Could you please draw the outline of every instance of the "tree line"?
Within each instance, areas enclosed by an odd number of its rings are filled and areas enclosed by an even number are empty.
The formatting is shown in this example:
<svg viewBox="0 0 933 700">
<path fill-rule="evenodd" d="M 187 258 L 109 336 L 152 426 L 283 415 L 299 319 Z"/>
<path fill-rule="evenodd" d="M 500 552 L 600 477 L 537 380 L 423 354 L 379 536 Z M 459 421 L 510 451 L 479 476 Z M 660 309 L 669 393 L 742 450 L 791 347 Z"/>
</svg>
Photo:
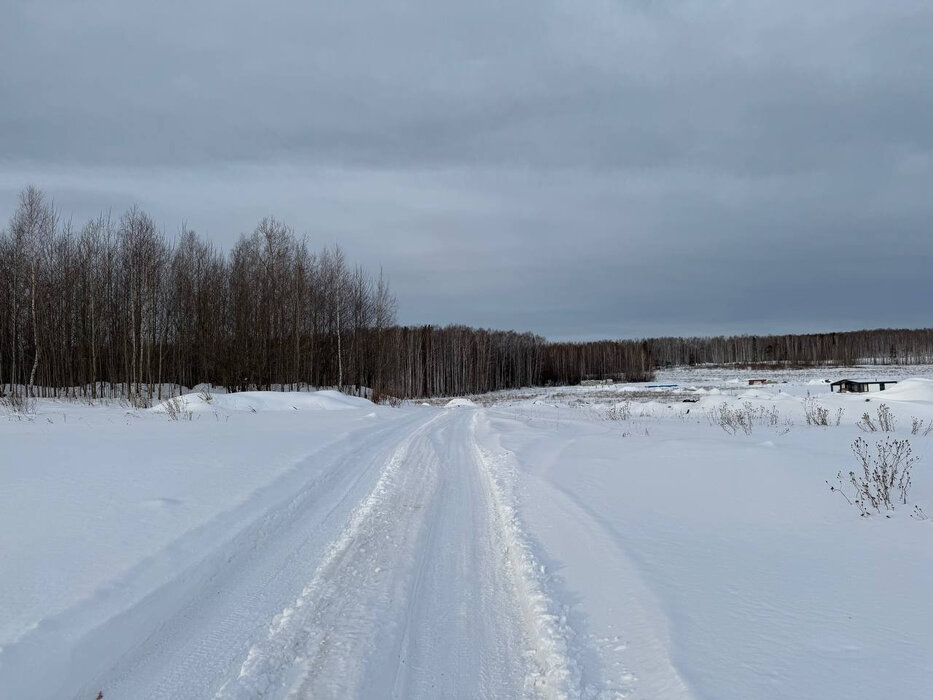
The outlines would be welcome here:
<svg viewBox="0 0 933 700">
<path fill-rule="evenodd" d="M 165 385 L 191 386 L 203 382 L 225 386 L 230 390 L 304 385 L 357 386 L 372 381 L 371 357 L 378 355 L 382 331 L 395 324 L 395 301 L 385 280 L 348 264 L 339 246 L 313 251 L 284 224 L 272 218 L 264 219 L 226 254 L 190 230 L 182 230 L 174 241 L 167 240 L 147 214 L 134 207 L 117 219 L 102 215 L 77 228 L 59 219 L 49 198 L 33 186 L 21 192 L 18 206 L 0 240 L 0 373 L 8 392 L 48 395 L 114 396 L 160 398 Z"/>
<path fill-rule="evenodd" d="M 21 191 L 18 205 L 0 239 L 0 392 L 9 395 L 96 398 L 121 397 L 144 405 L 180 388 L 206 383 L 234 390 L 331 386 L 407 398 L 472 393 L 578 379 L 580 363 L 551 362 L 549 352 L 559 349 L 534 334 L 450 326 L 400 327 L 396 325 L 397 302 L 384 278 L 349 264 L 339 246 L 315 251 L 282 222 L 266 217 L 226 253 L 187 228 L 170 241 L 147 214 L 134 206 L 117 219 L 104 214 L 77 227 L 60 219 L 49 197 L 33 186 Z"/>
<path fill-rule="evenodd" d="M 876 329 L 842 332 L 809 334 L 719 336 L 713 337 L 671 337 L 657 338 L 647 341 L 653 365 L 657 367 L 684 366 L 705 364 L 722 365 L 751 365 L 772 364 L 792 367 L 797 366 L 873 364 L 922 364 L 933 363 L 933 329 Z"/>
<path fill-rule="evenodd" d="M 626 340 L 554 344 L 535 334 L 451 326 L 400 327 L 396 323 L 397 302 L 385 278 L 348 263 L 339 246 L 314 250 L 281 221 L 266 217 L 226 253 L 186 227 L 172 240 L 165 236 L 147 214 L 134 206 L 118 218 L 102 215 L 77 227 L 60 219 L 47 195 L 32 186 L 21 191 L 18 204 L 0 240 L 0 393 L 16 396 L 124 397 L 143 405 L 179 388 L 208 383 L 230 390 L 314 387 L 335 387 L 403 398 L 469 394 L 534 385 L 577 383 L 586 378 L 612 378 L 628 381 L 649 380 L 656 367 L 704 364 L 849 364 L 858 361 L 910 363 L 933 362 L 933 330 L 881 330 L 826 334 Z"/>
</svg>

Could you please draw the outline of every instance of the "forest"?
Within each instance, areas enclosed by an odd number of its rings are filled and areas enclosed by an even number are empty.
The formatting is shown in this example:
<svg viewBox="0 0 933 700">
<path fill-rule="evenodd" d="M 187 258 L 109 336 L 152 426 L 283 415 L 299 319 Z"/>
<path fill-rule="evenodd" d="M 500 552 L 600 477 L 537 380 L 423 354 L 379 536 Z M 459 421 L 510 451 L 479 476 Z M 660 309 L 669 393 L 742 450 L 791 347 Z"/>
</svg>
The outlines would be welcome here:
<svg viewBox="0 0 933 700">
<path fill-rule="evenodd" d="M 845 366 L 859 364 L 933 364 L 933 329 L 922 329 L 881 329 L 811 334 L 752 335 L 682 338 L 676 337 L 656 338 L 649 341 L 653 367 L 661 367 L 699 365 L 778 365 L 792 367 L 823 365 Z"/>
<path fill-rule="evenodd" d="M 69 397 L 88 399 L 122 397 L 144 406 L 179 388 L 207 383 L 231 390 L 315 387 L 334 387 L 386 397 L 407 398 L 465 394 L 536 385 L 579 383 L 583 378 L 609 377 L 624 381 L 650 380 L 656 367 L 705 364 L 801 366 L 866 362 L 910 364 L 933 362 L 933 330 L 874 330 L 823 334 L 551 342 L 536 334 L 453 326 L 398 326 L 396 300 L 384 276 L 349 263 L 339 246 L 314 249 L 281 221 L 266 217 L 226 253 L 187 228 L 169 239 L 145 212 L 133 207 L 118 218 L 102 215 L 78 227 L 60 218 L 51 200 L 36 187 L 27 187 L 0 239 L 0 391 L 6 395 Z"/>
</svg>

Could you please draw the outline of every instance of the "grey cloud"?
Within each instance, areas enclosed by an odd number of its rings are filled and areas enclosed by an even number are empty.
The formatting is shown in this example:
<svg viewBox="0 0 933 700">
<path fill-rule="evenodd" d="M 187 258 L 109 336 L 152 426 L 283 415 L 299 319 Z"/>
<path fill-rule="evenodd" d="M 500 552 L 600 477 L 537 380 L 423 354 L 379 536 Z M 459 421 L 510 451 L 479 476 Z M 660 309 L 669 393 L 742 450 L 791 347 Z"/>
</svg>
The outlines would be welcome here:
<svg viewBox="0 0 933 700">
<path fill-rule="evenodd" d="M 364 265 L 383 265 L 399 294 L 403 322 L 454 322 L 534 330 L 554 338 L 930 325 L 925 306 L 933 241 L 929 235 L 933 93 L 932 7 L 914 0 L 893 4 L 861 0 L 771 3 L 613 1 L 332 3 L 153 3 L 140 7 L 114 2 L 0 2 L 0 144 L 0 216 L 9 216 L 18 188 L 33 181 L 52 193 L 63 212 L 82 218 L 138 202 L 173 232 L 182 220 L 227 247 L 262 216 L 273 212 L 320 244 L 340 241 Z"/>
</svg>

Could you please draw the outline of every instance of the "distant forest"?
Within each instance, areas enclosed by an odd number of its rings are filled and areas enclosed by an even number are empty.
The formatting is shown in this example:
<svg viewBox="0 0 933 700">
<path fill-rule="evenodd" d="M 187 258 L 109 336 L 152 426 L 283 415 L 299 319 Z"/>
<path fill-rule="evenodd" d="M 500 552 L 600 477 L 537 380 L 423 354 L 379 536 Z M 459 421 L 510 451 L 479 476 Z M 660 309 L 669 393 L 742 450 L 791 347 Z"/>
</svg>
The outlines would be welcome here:
<svg viewBox="0 0 933 700">
<path fill-rule="evenodd" d="M 920 364 L 933 363 L 933 329 L 877 329 L 833 333 L 681 338 L 673 337 L 650 339 L 649 344 L 653 366 L 661 367 L 706 364 L 740 365 L 773 364 L 792 366 L 874 364 Z"/>
<path fill-rule="evenodd" d="M 172 241 L 163 235 L 149 216 L 135 207 L 116 219 L 104 215 L 78 227 L 60 220 L 50 200 L 38 188 L 25 188 L 7 228 L 0 233 L 0 393 L 95 398 L 118 396 L 145 402 L 163 398 L 164 388 L 208 383 L 232 390 L 313 387 L 368 388 L 376 395 L 405 398 L 476 393 L 524 386 L 577 383 L 587 377 L 610 377 L 630 381 L 650 380 L 656 367 L 703 364 L 784 365 L 933 362 L 933 330 L 882 330 L 806 335 L 669 338 L 571 343 L 550 342 L 534 334 L 450 326 L 399 327 L 396 323 L 396 300 L 384 278 L 348 263 L 338 246 L 315 251 L 277 219 L 264 219 L 225 254 L 192 231 L 184 230 Z"/>
</svg>

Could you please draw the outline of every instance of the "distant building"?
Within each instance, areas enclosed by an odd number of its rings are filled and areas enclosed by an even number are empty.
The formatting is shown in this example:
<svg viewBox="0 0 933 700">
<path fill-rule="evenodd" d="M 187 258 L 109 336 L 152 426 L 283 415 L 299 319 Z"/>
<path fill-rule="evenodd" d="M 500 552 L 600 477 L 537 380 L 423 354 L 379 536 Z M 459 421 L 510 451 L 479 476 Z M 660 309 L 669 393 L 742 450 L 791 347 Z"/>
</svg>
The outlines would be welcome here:
<svg viewBox="0 0 933 700">
<path fill-rule="evenodd" d="M 871 380 L 858 380 L 844 379 L 831 383 L 831 392 L 842 393 L 863 393 L 877 391 L 884 391 L 887 385 L 896 384 L 896 381 L 888 380 L 883 381 Z"/>
</svg>

